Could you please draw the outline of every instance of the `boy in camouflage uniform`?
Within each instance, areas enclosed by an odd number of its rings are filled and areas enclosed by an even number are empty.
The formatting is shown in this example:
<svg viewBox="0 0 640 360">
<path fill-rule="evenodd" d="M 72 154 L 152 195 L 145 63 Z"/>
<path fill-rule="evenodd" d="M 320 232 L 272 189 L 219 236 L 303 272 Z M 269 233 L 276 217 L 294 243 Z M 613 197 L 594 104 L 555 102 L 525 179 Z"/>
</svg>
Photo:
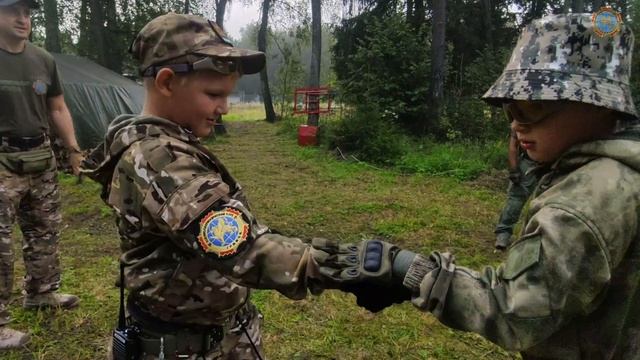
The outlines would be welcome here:
<svg viewBox="0 0 640 360">
<path fill-rule="evenodd" d="M 140 32 L 129 50 L 139 62 L 147 93 L 142 115 L 124 115 L 114 120 L 109 128 L 104 144 L 89 156 L 87 175 L 103 185 L 102 198 L 116 211 L 122 251 L 121 261 L 126 265 L 125 283 L 129 291 L 127 306 L 131 320 L 142 329 L 140 359 L 191 359 L 255 359 L 261 351 L 260 315 L 249 299 L 250 291 L 248 287 L 274 289 L 293 299 L 305 298 L 308 288 L 320 292 L 316 263 L 310 258 L 310 247 L 297 238 L 289 238 L 273 233 L 255 219 L 241 187 L 217 158 L 197 140 L 209 134 L 216 119 L 228 111 L 227 99 L 241 74 L 258 73 L 265 64 L 264 53 L 234 48 L 220 27 L 198 16 L 169 13 L 152 20 Z"/>
<path fill-rule="evenodd" d="M 14 244 L 12 240 L 12 231 L 17 218 L 25 242 L 22 250 L 26 271 L 24 282 L 25 299 L 22 305 L 26 308 L 54 307 L 73 308 L 80 302 L 77 296 L 57 293 L 60 283 L 60 269 L 58 249 L 59 229 L 61 218 L 56 165 L 47 135 L 51 122 L 60 135 L 70 152 L 72 166 L 77 174 L 81 156 L 75 136 L 72 121 L 62 93 L 62 88 L 53 56 L 27 41 L 31 30 L 30 12 L 38 5 L 36 1 L 0 0 L 0 101 L 0 350 L 20 347 L 29 340 L 29 336 L 22 332 L 9 328 L 10 317 L 8 306 L 13 288 L 14 272 Z"/>
<path fill-rule="evenodd" d="M 491 104 L 503 106 L 521 145 L 533 160 L 548 165 L 550 170 L 541 179 L 531 201 L 520 236 L 508 250 L 506 261 L 496 268 L 486 266 L 481 273 L 457 266 L 451 254 L 434 252 L 428 257 L 399 249 L 391 244 L 372 240 L 349 246 L 318 242 L 314 248 L 325 253 L 326 261 L 318 257 L 322 273 L 333 277 L 335 285 L 355 293 L 360 303 L 376 311 L 403 298 L 377 297 L 370 295 L 389 293 L 391 288 L 402 286 L 410 290 L 412 303 L 421 310 L 430 311 L 444 324 L 456 329 L 475 332 L 506 349 L 520 351 L 524 359 L 640 359 L 640 134 L 629 86 L 633 36 L 628 26 L 616 24 L 618 32 L 602 33 L 589 14 L 550 15 L 533 22 L 525 28 L 502 75 L 483 97 Z M 354 264 L 346 260 L 350 255 L 365 260 Z"/>
</svg>

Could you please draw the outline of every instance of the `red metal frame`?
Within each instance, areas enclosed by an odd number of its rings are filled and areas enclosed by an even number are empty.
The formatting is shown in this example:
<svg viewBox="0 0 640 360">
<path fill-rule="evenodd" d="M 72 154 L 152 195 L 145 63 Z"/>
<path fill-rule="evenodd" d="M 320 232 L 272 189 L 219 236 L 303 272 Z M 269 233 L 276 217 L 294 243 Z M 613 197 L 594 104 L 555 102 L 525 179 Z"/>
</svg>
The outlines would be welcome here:
<svg viewBox="0 0 640 360">
<path fill-rule="evenodd" d="M 297 88 L 294 92 L 294 105 L 293 114 L 322 114 L 331 112 L 332 98 L 331 88 L 327 87 L 309 87 L 307 88 Z M 326 108 L 321 108 L 321 103 L 324 98 L 327 104 Z M 303 99 L 300 103 L 298 100 L 301 95 Z M 301 104 L 300 108 L 297 106 Z"/>
</svg>

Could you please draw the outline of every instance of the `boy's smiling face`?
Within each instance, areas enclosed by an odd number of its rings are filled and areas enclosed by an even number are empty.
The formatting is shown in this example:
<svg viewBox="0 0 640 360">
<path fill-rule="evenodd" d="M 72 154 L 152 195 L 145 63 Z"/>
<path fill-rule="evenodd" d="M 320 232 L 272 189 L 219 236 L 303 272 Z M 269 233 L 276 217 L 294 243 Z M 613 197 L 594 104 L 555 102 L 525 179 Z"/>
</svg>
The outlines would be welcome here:
<svg viewBox="0 0 640 360">
<path fill-rule="evenodd" d="M 550 163 L 556 160 L 573 145 L 605 137 L 613 132 L 615 121 L 614 112 L 604 108 L 576 102 L 565 102 L 566 105 L 535 123 L 521 123 L 515 115 L 511 127 L 516 133 L 519 144 L 533 160 L 542 163 Z M 524 109 L 531 105 L 529 101 L 514 101 L 516 107 Z"/>
<path fill-rule="evenodd" d="M 197 71 L 187 75 L 176 77 L 173 83 L 172 95 L 165 99 L 169 102 L 170 119 L 183 127 L 191 130 L 196 137 L 203 137 L 209 135 L 215 123 L 220 117 L 228 112 L 228 98 L 234 89 L 239 76 L 238 74 L 224 75 L 211 71 Z"/>
</svg>

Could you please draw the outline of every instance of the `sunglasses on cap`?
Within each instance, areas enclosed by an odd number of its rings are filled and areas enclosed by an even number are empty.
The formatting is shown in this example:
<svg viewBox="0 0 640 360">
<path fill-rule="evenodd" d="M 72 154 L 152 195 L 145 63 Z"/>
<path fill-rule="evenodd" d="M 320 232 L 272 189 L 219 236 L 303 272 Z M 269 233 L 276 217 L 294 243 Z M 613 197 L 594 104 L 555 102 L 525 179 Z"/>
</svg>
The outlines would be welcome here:
<svg viewBox="0 0 640 360">
<path fill-rule="evenodd" d="M 540 122 L 561 111 L 566 106 L 566 102 L 561 101 L 535 100 L 533 101 L 510 101 L 502 103 L 502 107 L 509 121 L 516 121 L 521 124 L 532 124 Z"/>
<path fill-rule="evenodd" d="M 241 74 L 241 69 L 240 62 L 235 59 L 228 59 L 220 58 L 206 57 L 191 63 L 183 63 L 159 65 L 152 65 L 145 70 L 142 75 L 144 77 L 155 77 L 160 70 L 164 68 L 168 68 L 172 70 L 176 73 L 188 73 L 193 71 L 208 70 L 212 70 L 224 75 L 229 75 L 237 72 Z"/>
</svg>

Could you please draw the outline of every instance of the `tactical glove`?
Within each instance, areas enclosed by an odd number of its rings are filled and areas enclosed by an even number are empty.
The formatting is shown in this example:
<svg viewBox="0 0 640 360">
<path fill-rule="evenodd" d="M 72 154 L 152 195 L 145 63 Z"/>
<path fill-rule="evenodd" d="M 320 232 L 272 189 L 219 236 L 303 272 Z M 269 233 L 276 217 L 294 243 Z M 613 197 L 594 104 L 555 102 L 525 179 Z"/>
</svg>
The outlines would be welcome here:
<svg viewBox="0 0 640 360">
<path fill-rule="evenodd" d="M 319 270 L 322 275 L 325 288 L 335 288 L 352 293 L 357 297 L 357 304 L 373 312 L 377 312 L 391 305 L 411 299 L 411 291 L 402 284 L 404 276 L 415 254 L 406 250 L 402 250 L 392 244 L 378 240 L 366 240 L 356 244 L 341 244 L 337 242 L 325 239 L 314 239 L 312 243 L 312 256 L 319 266 Z M 394 263 L 398 258 L 402 260 L 395 267 Z M 398 257 L 401 252 L 402 256 Z"/>
</svg>

